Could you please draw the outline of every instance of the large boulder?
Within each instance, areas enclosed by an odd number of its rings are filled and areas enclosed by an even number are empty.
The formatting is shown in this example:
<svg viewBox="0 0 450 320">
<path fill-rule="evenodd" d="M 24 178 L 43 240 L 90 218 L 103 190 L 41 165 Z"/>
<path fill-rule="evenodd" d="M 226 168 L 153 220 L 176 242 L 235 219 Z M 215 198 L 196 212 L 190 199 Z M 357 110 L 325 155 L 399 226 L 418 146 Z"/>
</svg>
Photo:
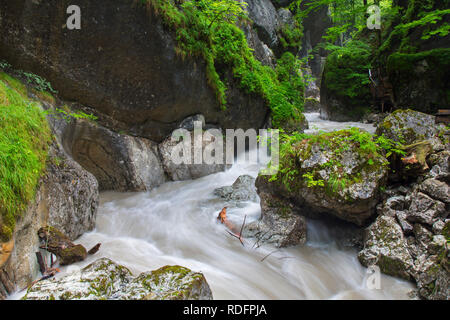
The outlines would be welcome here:
<svg viewBox="0 0 450 320">
<path fill-rule="evenodd" d="M 378 125 L 376 133 L 378 135 L 384 135 L 385 137 L 406 145 L 410 145 L 417 141 L 429 140 L 435 138 L 438 134 L 439 130 L 437 125 L 435 123 L 435 117 L 433 116 L 408 109 L 406 110 L 397 110 L 391 114 L 384 118 L 384 120 Z"/>
<path fill-rule="evenodd" d="M 23 298 L 25 300 L 212 300 L 212 293 L 203 274 L 194 272 L 186 268 L 178 266 L 166 266 L 154 271 L 143 273 L 135 278 L 128 269 L 106 258 L 102 258 L 80 270 L 60 278 L 41 281 L 32 286 Z"/>
<path fill-rule="evenodd" d="M 12 286 L 12 291 L 8 290 L 9 295 L 18 288 L 27 287 L 38 274 L 39 270 L 35 254 L 39 249 L 38 231 L 41 227 L 49 225 L 62 231 L 70 240 L 74 240 L 86 232 L 94 229 L 99 201 L 98 183 L 94 176 L 84 169 L 64 152 L 61 146 L 54 142 L 50 148 L 46 175 L 42 179 L 34 200 L 30 204 L 17 223 L 13 236 L 14 244 L 10 251 L 7 261 L 0 264 L 0 274 L 3 269 L 4 279 L 8 279 Z"/>
<path fill-rule="evenodd" d="M 43 195 L 45 204 L 40 204 L 48 213 L 48 224 L 58 229 L 65 234 L 72 240 L 76 239 L 86 232 L 95 229 L 96 215 L 99 203 L 99 186 L 95 177 L 81 166 L 63 151 L 61 147 L 54 145 L 50 150 L 50 160 L 47 167 L 47 173 L 42 184 Z"/>
<path fill-rule="evenodd" d="M 261 199 L 261 215 L 260 219 L 245 226 L 243 233 L 243 237 L 248 237 L 255 238 L 258 245 L 265 244 L 271 244 L 277 247 L 282 247 L 293 246 L 306 243 L 307 235 L 306 218 L 300 215 L 298 209 L 291 203 L 281 198 L 269 193 L 262 192 L 259 195 Z"/>
<path fill-rule="evenodd" d="M 273 195 L 279 195 L 292 202 L 301 209 L 301 214 L 315 218 L 331 215 L 361 226 L 373 215 L 380 196 L 380 187 L 384 186 L 387 176 L 387 159 L 379 152 L 367 152 L 362 143 L 357 142 L 355 136 L 365 137 L 371 141 L 370 134 L 355 129 L 323 134 L 294 142 L 286 142 L 291 144 L 286 152 L 281 152 L 280 169 L 274 177 L 261 175 L 257 178 L 256 185 L 259 193 L 269 193 Z"/>
<path fill-rule="evenodd" d="M 165 174 L 159 156 L 157 144 L 147 139 L 135 137 L 114 132 L 102 126 L 87 120 L 75 120 L 67 127 L 63 136 L 63 140 L 67 150 L 71 153 L 75 160 L 96 177 L 99 183 L 100 190 L 131 191 L 143 191 L 150 190 L 160 185 L 166 181 Z"/>
<path fill-rule="evenodd" d="M 248 175 L 243 175 L 238 177 L 234 183 L 230 186 L 221 187 L 214 190 L 214 194 L 228 201 L 240 202 L 243 201 L 251 201 L 256 202 L 258 199 L 258 195 L 256 191 L 255 182 L 255 178 Z"/>
<path fill-rule="evenodd" d="M 246 0 L 247 4 L 248 4 L 247 8 L 250 18 L 253 22 L 256 29 L 258 33 L 259 38 L 267 45 L 272 48 L 276 47 L 278 44 L 277 30 L 278 26 L 278 19 L 277 12 L 274 6 L 270 0 Z"/>
<path fill-rule="evenodd" d="M 200 58 L 182 58 L 177 52 L 173 33 L 162 23 L 162 19 L 141 1 L 115 0 L 106 5 L 97 1 L 81 0 L 76 3 L 81 9 L 82 26 L 80 30 L 69 30 L 65 25 L 68 16 L 66 12 L 68 4 L 57 0 L 43 1 L 17 0 L 13 2 L 4 0 L 0 4 L 0 30 L 9 30 L 0 34 L 0 56 L 18 68 L 39 74 L 49 80 L 62 97 L 70 101 L 76 101 L 95 110 L 102 125 L 161 143 L 174 130 L 180 121 L 190 115 L 201 113 L 211 122 L 226 128 L 259 128 L 264 124 L 269 111 L 262 97 L 247 94 L 235 83 L 229 83 L 227 93 L 227 107 L 224 111 L 218 103 L 215 92 L 207 82 L 206 63 Z"/>
</svg>

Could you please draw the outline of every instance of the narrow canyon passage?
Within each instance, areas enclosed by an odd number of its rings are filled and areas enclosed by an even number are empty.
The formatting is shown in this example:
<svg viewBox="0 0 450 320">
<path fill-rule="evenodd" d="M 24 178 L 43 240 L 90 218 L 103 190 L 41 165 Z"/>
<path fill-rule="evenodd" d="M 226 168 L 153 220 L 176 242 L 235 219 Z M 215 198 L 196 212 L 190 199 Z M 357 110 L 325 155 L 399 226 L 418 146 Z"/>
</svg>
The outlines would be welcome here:
<svg viewBox="0 0 450 320">
<path fill-rule="evenodd" d="M 142 193 L 103 193 L 95 230 L 82 236 L 77 242 L 89 248 L 101 241 L 102 247 L 98 254 L 90 257 L 85 261 L 62 269 L 57 279 L 102 257 L 107 257 L 129 268 L 136 275 L 142 272 L 159 268 L 165 265 L 181 265 L 204 274 L 212 290 L 214 299 L 408 299 L 407 293 L 413 289 L 413 284 L 381 274 L 381 289 L 368 289 L 366 282 L 370 275 L 357 259 L 357 250 L 342 247 L 335 237 L 336 230 L 330 230 L 325 224 L 318 221 L 310 221 L 308 225 L 308 240 L 307 245 L 278 250 L 274 247 L 266 245 L 254 248 L 255 239 L 244 239 L 245 246 L 227 233 L 225 227 L 216 222 L 217 213 L 227 204 L 212 193 L 215 188 L 230 185 L 241 175 L 246 174 L 256 177 L 261 166 L 237 162 L 230 170 L 191 181 L 169 182 L 150 192 Z M 260 212 L 259 202 L 248 202 L 238 207 L 230 205 L 227 216 L 239 226 L 247 215 L 247 223 L 258 219 Z M 374 130 L 372 125 L 357 123 L 340 123 L 321 120 L 317 114 L 306 114 L 310 124 L 309 133 L 319 130 L 329 131 L 343 129 L 349 126 L 358 126 L 370 131 Z M 20 298 L 23 292 L 10 298 Z"/>
</svg>

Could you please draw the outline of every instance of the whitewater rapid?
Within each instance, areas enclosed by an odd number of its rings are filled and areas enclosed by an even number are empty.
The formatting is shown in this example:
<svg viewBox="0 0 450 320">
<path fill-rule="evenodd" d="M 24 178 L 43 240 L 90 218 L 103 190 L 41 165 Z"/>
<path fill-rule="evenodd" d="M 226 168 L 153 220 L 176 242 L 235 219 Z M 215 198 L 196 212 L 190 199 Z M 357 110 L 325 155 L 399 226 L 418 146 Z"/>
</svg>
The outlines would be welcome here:
<svg viewBox="0 0 450 320">
<path fill-rule="evenodd" d="M 135 275 L 167 265 L 181 265 L 204 274 L 210 286 L 215 299 L 408 299 L 407 293 L 413 289 L 413 284 L 381 274 L 381 289 L 368 289 L 367 278 L 371 275 L 358 263 L 356 250 L 340 246 L 333 235 L 340 230 L 331 229 L 323 223 L 315 221 L 308 222 L 308 241 L 306 245 L 277 250 L 267 245 L 254 249 L 254 239 L 245 239 L 245 246 L 227 233 L 225 227 L 216 222 L 217 213 L 227 204 L 212 193 L 215 188 L 230 185 L 241 175 L 246 174 L 256 177 L 261 166 L 240 163 L 232 166 L 229 170 L 191 181 L 169 182 L 150 192 L 131 193 L 102 192 L 95 230 L 84 235 L 75 242 L 90 248 L 98 242 L 102 243 L 100 251 L 83 262 L 63 268 L 59 277 L 91 263 L 101 257 L 106 257 L 129 268 Z M 248 202 L 240 207 L 229 207 L 227 216 L 237 224 L 241 224 L 246 215 L 248 223 L 259 218 L 260 212 L 259 202 Z M 330 131 L 357 125 L 373 133 L 373 126 L 359 123 L 339 123 L 320 120 L 317 114 L 307 114 L 312 132 L 319 130 Z M 23 293 L 14 296 L 19 298 Z"/>
</svg>

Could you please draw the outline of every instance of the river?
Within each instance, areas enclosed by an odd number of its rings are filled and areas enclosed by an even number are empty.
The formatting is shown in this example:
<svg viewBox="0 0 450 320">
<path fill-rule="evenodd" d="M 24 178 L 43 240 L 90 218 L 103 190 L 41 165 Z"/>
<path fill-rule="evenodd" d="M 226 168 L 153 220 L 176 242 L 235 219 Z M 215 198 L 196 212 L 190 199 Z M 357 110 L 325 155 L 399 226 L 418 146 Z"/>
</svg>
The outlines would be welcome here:
<svg viewBox="0 0 450 320">
<path fill-rule="evenodd" d="M 226 205 L 212 193 L 215 188 L 230 185 L 243 173 L 256 177 L 260 166 L 240 163 L 226 171 L 191 181 L 169 182 L 150 192 L 134 193 L 102 193 L 96 229 L 75 241 L 89 248 L 99 242 L 103 243 L 100 251 L 81 263 L 63 268 L 58 277 L 88 264 L 101 257 L 107 257 L 129 268 L 135 275 L 167 265 L 181 265 L 204 274 L 212 290 L 215 299 L 408 299 L 407 293 L 414 288 L 412 283 L 381 275 L 380 289 L 369 289 L 366 283 L 370 275 L 357 259 L 357 250 L 342 247 L 333 235 L 336 231 L 317 221 L 309 221 L 308 226 L 308 241 L 306 245 L 279 250 L 267 245 L 254 249 L 254 240 L 245 238 L 245 246 L 227 233 L 224 226 L 217 223 L 216 218 L 219 211 Z M 350 126 L 357 126 L 373 132 L 373 126 L 359 123 L 340 123 L 321 120 L 318 114 L 306 114 L 312 128 L 306 132 L 338 130 Z M 228 217 L 237 224 L 241 223 L 246 215 L 248 223 L 259 218 L 260 212 L 259 203 L 248 202 L 244 206 L 228 208 Z"/>
</svg>

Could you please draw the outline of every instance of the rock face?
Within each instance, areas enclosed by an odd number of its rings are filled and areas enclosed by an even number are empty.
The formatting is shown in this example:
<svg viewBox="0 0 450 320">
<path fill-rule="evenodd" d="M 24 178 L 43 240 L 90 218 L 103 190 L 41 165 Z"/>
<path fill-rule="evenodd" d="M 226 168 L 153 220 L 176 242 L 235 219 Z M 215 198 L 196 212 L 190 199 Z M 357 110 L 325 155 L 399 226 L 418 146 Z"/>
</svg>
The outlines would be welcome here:
<svg viewBox="0 0 450 320">
<path fill-rule="evenodd" d="M 255 202 L 259 199 L 256 191 L 255 182 L 255 178 L 247 175 L 239 176 L 235 182 L 234 182 L 232 186 L 227 186 L 215 189 L 214 194 L 228 201 L 234 201 L 238 202 L 243 201 L 251 201 Z"/>
<path fill-rule="evenodd" d="M 250 19 L 254 22 L 254 26 L 258 33 L 259 38 L 270 47 L 273 48 L 277 46 L 278 44 L 277 30 L 278 26 L 278 19 L 277 12 L 270 0 L 245 0 L 248 4 L 247 8 L 249 15 Z"/>
<path fill-rule="evenodd" d="M 84 233 L 91 230 L 95 227 L 96 215 L 99 201 L 98 184 L 94 176 L 85 170 L 68 156 L 64 152 L 58 144 L 54 143 L 50 149 L 50 156 L 47 168 L 47 173 L 42 179 L 34 201 L 30 205 L 17 224 L 14 234 L 14 247 L 8 260 L 0 268 L 12 284 L 14 290 L 18 288 L 22 289 L 30 284 L 33 279 L 38 275 L 38 266 L 35 255 L 39 247 L 38 231 L 41 227 L 49 225 L 57 228 L 66 234 L 72 241 Z"/>
<path fill-rule="evenodd" d="M 100 190 L 133 191 L 141 191 L 150 190 L 160 185 L 166 181 L 165 174 L 159 156 L 157 145 L 149 140 L 116 133 L 97 124 L 86 120 L 76 120 L 71 123 L 65 131 L 63 139 L 67 149 L 70 151 L 75 160 L 88 170 L 98 179 Z"/>
<path fill-rule="evenodd" d="M 258 128 L 263 126 L 269 111 L 262 98 L 247 95 L 236 85 L 230 84 L 227 94 L 228 102 L 226 111 L 220 108 L 214 92 L 207 83 L 205 63 L 201 60 L 180 58 L 176 53 L 174 36 L 163 26 L 159 17 L 154 15 L 144 4 L 127 0 L 114 0 L 106 6 L 98 2 L 83 0 L 76 3 L 82 10 L 82 29 L 73 31 L 62 27 L 68 17 L 66 13 L 67 4 L 54 0 L 44 2 L 24 0 L 10 2 L 3 1 L 0 5 L 0 29 L 9 31 L 0 34 L 0 56 L 19 68 L 39 74 L 51 82 L 62 98 L 92 107 L 100 117 L 100 124 L 119 131 L 123 130 L 133 135 L 147 138 L 159 143 L 174 130 L 180 121 L 188 116 L 201 113 L 211 122 L 225 128 Z"/>
<path fill-rule="evenodd" d="M 306 225 L 306 218 L 298 214 L 297 208 L 287 201 L 268 193 L 260 192 L 259 195 L 261 199 L 261 217 L 259 220 L 249 224 L 244 229 L 242 236 L 256 238 L 258 244 L 268 243 L 280 247 L 292 246 L 306 243 L 307 238 Z"/>
<path fill-rule="evenodd" d="M 186 268 L 178 266 L 166 266 L 154 271 L 143 273 L 135 278 L 126 267 L 119 265 L 108 259 L 103 258 L 98 260 L 81 270 L 58 279 L 44 280 L 31 287 L 23 299 L 28 300 L 150 300 L 212 300 L 212 293 L 203 274 L 194 272 Z"/>
<path fill-rule="evenodd" d="M 449 186 L 445 183 L 432 179 L 428 179 L 402 191 L 397 190 L 378 208 L 379 215 L 376 221 L 367 228 L 364 243 L 364 249 L 359 253 L 358 258 L 363 265 L 368 266 L 376 264 L 380 267 L 381 271 L 387 274 L 413 280 L 417 283 L 419 295 L 423 298 L 430 299 L 450 299 L 450 265 L 449 261 L 450 255 L 448 246 L 450 221 L 447 216 L 450 213 L 448 199 L 441 193 Z M 445 204 L 439 200 L 445 200 Z"/>
<path fill-rule="evenodd" d="M 413 266 L 413 260 L 407 248 L 407 244 L 401 228 L 394 218 L 386 216 L 379 216 L 375 222 L 367 229 L 364 241 L 366 247 L 359 253 L 358 257 L 361 263 L 366 266 L 374 265 L 378 265 L 383 273 L 399 277 L 406 279 L 410 279 L 409 271 Z"/>
<path fill-rule="evenodd" d="M 47 176 L 43 183 L 46 205 L 46 210 L 48 210 L 48 224 L 60 230 L 73 241 L 86 232 L 94 229 L 99 201 L 98 183 L 96 178 L 63 152 L 59 147 L 51 149 L 50 156 L 52 160 L 48 165 Z"/>
<path fill-rule="evenodd" d="M 436 37 L 433 45 L 439 49 L 424 51 L 414 54 L 407 54 L 395 53 L 389 56 L 387 60 L 387 70 L 389 78 L 392 84 L 397 105 L 404 108 L 410 108 L 427 113 L 434 114 L 440 109 L 448 109 L 450 105 L 450 101 L 447 95 L 447 85 L 449 78 L 447 73 L 442 71 L 449 69 L 449 61 L 450 51 L 448 48 L 448 39 Z"/>
</svg>

